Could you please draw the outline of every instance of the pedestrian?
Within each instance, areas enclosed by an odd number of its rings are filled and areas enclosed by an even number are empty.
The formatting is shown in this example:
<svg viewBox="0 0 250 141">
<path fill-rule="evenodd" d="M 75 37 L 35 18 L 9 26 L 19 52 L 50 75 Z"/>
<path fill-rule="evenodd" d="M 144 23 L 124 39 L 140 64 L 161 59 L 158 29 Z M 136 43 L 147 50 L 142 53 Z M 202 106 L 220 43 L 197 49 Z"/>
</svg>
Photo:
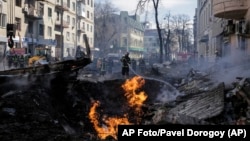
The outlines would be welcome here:
<svg viewBox="0 0 250 141">
<path fill-rule="evenodd" d="M 124 78 L 128 78 L 129 74 L 129 66 L 131 63 L 130 56 L 129 58 L 129 53 L 127 52 L 120 60 L 122 63 L 122 74 Z"/>
</svg>

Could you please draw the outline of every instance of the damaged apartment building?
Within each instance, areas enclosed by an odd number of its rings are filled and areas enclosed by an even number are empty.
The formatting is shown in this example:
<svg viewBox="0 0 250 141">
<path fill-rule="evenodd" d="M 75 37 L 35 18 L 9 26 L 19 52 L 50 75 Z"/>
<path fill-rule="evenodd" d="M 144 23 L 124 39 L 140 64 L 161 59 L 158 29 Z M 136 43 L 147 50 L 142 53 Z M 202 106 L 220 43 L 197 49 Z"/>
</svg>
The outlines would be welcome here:
<svg viewBox="0 0 250 141">
<path fill-rule="evenodd" d="M 250 4 L 250 1 L 246 0 L 197 0 L 197 6 L 196 13 L 194 17 L 194 28 L 195 46 L 197 50 L 199 56 L 203 55 L 207 62 L 215 62 L 216 57 L 225 58 L 226 63 L 237 64 L 243 64 L 249 59 L 250 55 L 250 31 L 249 27 L 250 17 L 250 12 L 249 8 Z"/>
</svg>

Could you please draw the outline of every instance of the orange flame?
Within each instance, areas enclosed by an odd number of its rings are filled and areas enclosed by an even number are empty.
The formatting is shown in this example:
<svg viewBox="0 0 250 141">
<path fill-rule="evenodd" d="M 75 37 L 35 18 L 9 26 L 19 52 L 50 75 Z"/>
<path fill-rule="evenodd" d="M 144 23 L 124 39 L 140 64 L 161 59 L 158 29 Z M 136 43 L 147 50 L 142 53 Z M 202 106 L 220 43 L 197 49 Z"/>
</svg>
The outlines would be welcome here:
<svg viewBox="0 0 250 141">
<path fill-rule="evenodd" d="M 100 102 L 98 101 L 95 102 L 94 102 L 92 107 L 90 108 L 89 117 L 94 126 L 94 127 L 97 132 L 99 138 L 101 139 L 105 139 L 109 136 L 111 136 L 115 139 L 117 140 L 118 126 L 118 125 L 122 125 L 122 124 L 126 125 L 130 124 L 126 115 L 122 118 L 110 117 L 105 117 L 102 119 L 106 125 L 99 126 L 99 118 L 97 112 L 96 114 L 96 109 L 100 104 Z"/>
<path fill-rule="evenodd" d="M 112 136 L 112 137 L 117 140 L 118 126 L 119 125 L 123 125 L 121 124 L 127 125 L 132 124 L 128 121 L 128 117 L 125 113 L 124 117 L 119 118 L 117 117 L 108 117 L 106 116 L 102 118 L 103 124 L 101 125 L 99 124 L 99 120 L 100 118 L 96 110 L 100 103 L 99 101 L 95 101 L 90 109 L 89 116 L 89 118 L 93 124 L 99 138 L 103 140 L 104 138 L 105 140 L 108 136 Z M 126 81 L 122 86 L 122 88 L 126 91 L 125 95 L 128 101 L 130 107 L 135 108 L 135 109 L 139 114 L 142 105 L 145 100 L 147 99 L 147 95 L 142 91 L 138 93 L 136 93 L 136 90 L 140 89 L 145 83 L 145 81 L 142 77 L 138 76 L 136 76 L 131 79 L 126 80 Z"/>
<path fill-rule="evenodd" d="M 141 92 L 136 93 L 136 90 L 140 89 L 145 83 L 145 81 L 142 77 L 138 76 L 136 76 L 134 77 L 126 80 L 125 84 L 122 85 L 122 88 L 126 91 L 125 96 L 127 99 L 130 107 L 134 107 L 136 111 L 140 111 L 141 107 L 146 99 L 147 99 L 148 96 L 146 95 L 144 91 L 139 91 Z"/>
</svg>

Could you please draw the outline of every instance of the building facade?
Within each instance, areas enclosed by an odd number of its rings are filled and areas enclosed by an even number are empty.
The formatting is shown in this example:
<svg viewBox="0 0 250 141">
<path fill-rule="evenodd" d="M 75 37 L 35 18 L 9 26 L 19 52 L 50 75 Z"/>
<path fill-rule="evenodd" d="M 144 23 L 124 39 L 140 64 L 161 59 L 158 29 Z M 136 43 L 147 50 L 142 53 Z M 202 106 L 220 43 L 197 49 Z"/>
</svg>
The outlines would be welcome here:
<svg viewBox="0 0 250 141">
<path fill-rule="evenodd" d="M 76 47 L 80 45 L 84 48 L 85 47 L 83 34 L 87 35 L 90 47 L 93 47 L 94 41 L 94 0 L 15 0 L 7 1 L 1 0 L 0 21 L 0 45 L 1 51 L 3 54 L 5 47 L 8 51 L 7 43 L 6 30 L 6 24 L 15 24 L 15 35 L 14 41 L 16 42 L 14 48 L 25 48 L 25 54 L 30 54 L 32 55 L 43 54 L 45 50 L 52 57 L 57 57 L 61 59 L 68 57 L 75 57 Z"/>
<path fill-rule="evenodd" d="M 96 24 L 100 24 L 95 26 L 99 29 L 94 31 L 96 31 L 95 44 L 96 42 L 95 47 L 100 48 L 100 50 L 104 53 L 103 57 L 105 57 L 105 54 L 111 53 L 115 53 L 120 55 L 120 56 L 128 52 L 130 53 L 130 57 L 133 58 L 141 58 L 143 55 L 144 50 L 143 43 L 144 31 L 144 27 L 142 23 L 141 24 L 140 19 L 138 15 L 129 15 L 127 11 L 122 11 L 118 14 L 111 14 L 108 18 L 107 16 L 96 19 Z"/>
<path fill-rule="evenodd" d="M 157 60 L 159 57 L 160 49 L 159 38 L 157 29 L 146 29 L 144 33 L 144 45 L 145 51 L 144 58 L 147 60 Z"/>
<path fill-rule="evenodd" d="M 243 63 L 247 61 L 249 61 L 250 55 L 250 5 L 250 1 L 248 0 L 223 0 L 219 1 L 213 0 L 212 4 L 213 8 L 212 8 L 214 16 L 220 18 L 224 19 L 223 26 L 222 24 L 223 30 L 222 44 L 222 48 L 221 53 L 225 55 L 231 56 L 230 58 L 232 63 Z"/>
<path fill-rule="evenodd" d="M 204 55 L 207 60 L 214 63 L 216 56 L 218 56 L 225 59 L 224 60 L 232 64 L 239 63 L 243 63 L 249 59 L 250 55 L 250 25 L 250 11 L 249 7 L 250 5 L 250 1 L 246 0 L 197 0 L 196 19 L 196 27 L 195 25 L 196 31 L 196 37 L 195 41 L 197 50 L 199 55 Z"/>
</svg>

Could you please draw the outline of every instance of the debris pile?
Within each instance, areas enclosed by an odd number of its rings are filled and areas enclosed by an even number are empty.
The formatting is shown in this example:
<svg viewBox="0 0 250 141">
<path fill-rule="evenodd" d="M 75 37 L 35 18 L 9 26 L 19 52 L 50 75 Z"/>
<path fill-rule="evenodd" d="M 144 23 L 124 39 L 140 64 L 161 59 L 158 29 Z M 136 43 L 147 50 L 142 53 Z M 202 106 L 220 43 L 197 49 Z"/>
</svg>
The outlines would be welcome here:
<svg viewBox="0 0 250 141">
<path fill-rule="evenodd" d="M 118 78 L 116 79 L 110 79 L 104 78 L 100 81 L 99 77 L 90 79 L 91 75 L 87 75 L 88 79 L 83 78 L 87 76 L 80 77 L 83 79 L 70 78 L 64 74 L 57 74 L 33 77 L 25 76 L 16 77 L 0 76 L 0 91 L 0 139 L 5 141 L 12 140 L 21 140 L 25 141 L 34 140 L 62 141 L 103 140 L 116 140 L 116 132 L 111 128 L 119 124 L 192 124 L 201 125 L 205 124 L 216 125 L 249 125 L 250 117 L 250 112 L 249 108 L 250 102 L 250 78 L 240 77 L 235 77 L 235 82 L 227 83 L 216 81 L 209 73 L 197 71 L 193 69 L 189 71 L 178 73 L 172 73 L 168 66 L 166 70 L 159 68 L 157 75 L 150 75 L 150 72 L 143 76 L 134 75 L 128 80 Z M 126 89 L 124 85 L 129 82 L 134 82 L 127 84 Z M 102 139 L 100 134 L 106 135 Z M 134 84 L 138 82 L 142 82 L 136 85 Z M 112 120 L 112 124 L 108 123 Z"/>
</svg>

